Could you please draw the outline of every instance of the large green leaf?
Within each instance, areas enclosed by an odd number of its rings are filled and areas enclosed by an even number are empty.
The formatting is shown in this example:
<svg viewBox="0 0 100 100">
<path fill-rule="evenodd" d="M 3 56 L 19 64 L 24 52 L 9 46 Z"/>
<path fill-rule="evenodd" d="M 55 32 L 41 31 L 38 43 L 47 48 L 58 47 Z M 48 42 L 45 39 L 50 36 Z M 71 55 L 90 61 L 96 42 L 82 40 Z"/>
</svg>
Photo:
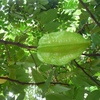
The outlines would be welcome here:
<svg viewBox="0 0 100 100">
<path fill-rule="evenodd" d="M 88 100 L 100 100 L 100 90 L 96 90 L 88 94 L 87 98 L 85 99 Z"/>
<path fill-rule="evenodd" d="M 83 51 L 87 48 L 87 45 L 88 47 L 90 43 L 91 42 L 85 39 L 80 35 L 76 33 L 73 33 L 64 31 L 62 32 L 52 32 L 54 33 L 44 35 L 39 41 L 39 47 L 38 45 L 37 55 L 39 59 L 43 62 L 50 64 L 58 65 L 62 65 L 67 63 L 81 55 Z"/>
</svg>

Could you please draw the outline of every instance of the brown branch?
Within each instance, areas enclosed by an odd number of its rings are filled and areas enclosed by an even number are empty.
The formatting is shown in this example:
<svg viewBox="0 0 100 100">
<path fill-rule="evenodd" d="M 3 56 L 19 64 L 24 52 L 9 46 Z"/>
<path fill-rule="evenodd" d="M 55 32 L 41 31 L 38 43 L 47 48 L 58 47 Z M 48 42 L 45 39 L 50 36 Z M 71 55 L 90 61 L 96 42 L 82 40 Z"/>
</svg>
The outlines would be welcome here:
<svg viewBox="0 0 100 100">
<path fill-rule="evenodd" d="M 0 77 L 0 79 L 4 79 L 9 81 L 15 83 L 23 85 L 40 85 L 46 83 L 44 82 L 39 82 L 35 83 L 31 82 L 22 82 L 18 80 L 13 79 L 6 77 Z M 55 84 L 66 85 L 68 86 L 69 84 L 58 82 L 50 82 L 50 84 L 55 85 Z"/>
<path fill-rule="evenodd" d="M 100 23 L 97 21 L 95 17 L 92 13 L 84 3 L 82 0 L 79 0 L 79 1 L 87 11 L 91 17 L 100 28 Z"/>
<path fill-rule="evenodd" d="M 99 86 L 100 86 L 100 84 L 90 75 L 83 69 L 85 68 L 83 68 L 74 60 L 75 63 L 77 67 L 83 71 L 95 84 Z"/>
<path fill-rule="evenodd" d="M 93 57 L 97 56 L 100 56 L 100 54 L 83 54 L 81 55 L 90 56 L 88 57 L 95 56 Z"/>
<path fill-rule="evenodd" d="M 0 43 L 2 43 L 10 45 L 14 45 L 22 48 L 31 49 L 35 48 L 36 50 L 37 46 L 29 46 L 25 44 L 22 44 L 18 42 L 14 42 L 8 41 L 0 40 Z"/>
</svg>

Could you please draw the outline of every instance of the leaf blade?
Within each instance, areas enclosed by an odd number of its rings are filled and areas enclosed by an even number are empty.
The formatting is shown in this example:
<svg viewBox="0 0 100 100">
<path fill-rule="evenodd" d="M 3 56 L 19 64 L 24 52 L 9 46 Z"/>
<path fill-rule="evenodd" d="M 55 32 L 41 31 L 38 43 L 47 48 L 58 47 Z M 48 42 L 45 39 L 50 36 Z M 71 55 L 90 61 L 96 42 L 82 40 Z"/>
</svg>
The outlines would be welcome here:
<svg viewBox="0 0 100 100">
<path fill-rule="evenodd" d="M 68 32 L 62 31 L 64 32 L 56 32 L 49 34 L 44 35 L 41 39 L 40 39 L 38 48 L 37 53 L 38 58 L 43 62 L 45 62 L 49 64 L 60 65 L 66 64 L 67 63 L 76 58 L 80 55 L 81 55 L 83 51 L 87 48 L 88 45 L 89 47 L 90 42 L 82 37 L 81 35 L 74 33 Z"/>
</svg>

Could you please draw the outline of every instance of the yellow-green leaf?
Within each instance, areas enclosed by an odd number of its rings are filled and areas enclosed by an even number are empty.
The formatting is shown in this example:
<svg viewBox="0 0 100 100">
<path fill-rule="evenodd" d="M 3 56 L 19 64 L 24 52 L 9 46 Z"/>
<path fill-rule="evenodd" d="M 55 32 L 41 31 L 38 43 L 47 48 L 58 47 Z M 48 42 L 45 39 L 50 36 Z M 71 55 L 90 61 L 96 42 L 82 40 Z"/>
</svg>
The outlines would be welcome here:
<svg viewBox="0 0 100 100">
<path fill-rule="evenodd" d="M 8 80 L 4 79 L 0 79 L 0 84 L 2 84 L 6 82 Z M 7 76 L 2 76 L 5 77 L 9 77 Z"/>
<path fill-rule="evenodd" d="M 81 55 L 84 50 L 86 50 L 86 48 L 90 45 L 90 41 L 87 40 L 83 38 L 80 34 L 69 32 L 64 31 L 62 32 L 52 32 L 54 33 L 44 35 L 39 41 L 39 45 L 37 51 L 37 55 L 39 59 L 43 62 L 50 64 L 58 65 L 62 65 L 67 63 Z"/>
</svg>

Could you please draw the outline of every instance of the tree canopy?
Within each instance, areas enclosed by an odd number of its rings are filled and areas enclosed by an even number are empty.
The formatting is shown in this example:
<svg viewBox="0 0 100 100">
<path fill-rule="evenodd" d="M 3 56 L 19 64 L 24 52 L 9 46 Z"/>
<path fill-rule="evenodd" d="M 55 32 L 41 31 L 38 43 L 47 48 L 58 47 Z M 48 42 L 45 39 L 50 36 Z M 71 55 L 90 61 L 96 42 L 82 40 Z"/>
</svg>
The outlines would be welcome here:
<svg viewBox="0 0 100 100">
<path fill-rule="evenodd" d="M 0 0 L 0 100 L 63 100 L 79 100 L 100 100 L 100 20 L 100 0 Z"/>
</svg>

